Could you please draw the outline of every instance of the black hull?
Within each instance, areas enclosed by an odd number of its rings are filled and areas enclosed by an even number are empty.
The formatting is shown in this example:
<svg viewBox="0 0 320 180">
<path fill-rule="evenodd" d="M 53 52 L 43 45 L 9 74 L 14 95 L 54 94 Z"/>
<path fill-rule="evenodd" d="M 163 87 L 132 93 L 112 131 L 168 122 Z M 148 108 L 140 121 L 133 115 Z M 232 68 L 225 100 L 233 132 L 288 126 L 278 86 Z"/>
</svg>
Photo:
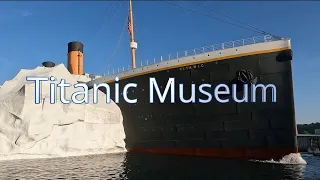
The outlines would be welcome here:
<svg viewBox="0 0 320 180">
<path fill-rule="evenodd" d="M 278 159 L 288 154 L 297 152 L 296 128 L 294 106 L 292 74 L 291 62 L 292 56 L 291 49 L 276 51 L 245 56 L 172 68 L 120 80 L 120 91 L 127 83 L 137 83 L 138 87 L 134 89 L 129 89 L 128 97 L 132 99 L 137 98 L 138 102 L 134 104 L 130 104 L 124 101 L 122 95 L 118 104 L 123 114 L 126 137 L 125 141 L 128 150 L 135 151 L 162 153 L 224 157 L 264 159 Z M 257 91 L 257 103 L 250 102 L 250 94 L 248 103 L 235 103 L 229 95 L 230 102 L 223 104 L 216 101 L 213 96 L 211 102 L 206 104 L 196 103 L 183 104 L 179 98 L 179 82 L 184 84 L 184 96 L 187 100 L 190 96 L 191 83 L 196 84 L 196 100 L 207 97 L 198 91 L 198 85 L 206 83 L 210 84 L 214 87 L 218 84 L 229 84 L 235 81 L 236 73 L 240 70 L 250 70 L 257 79 L 259 84 L 275 84 L 276 90 L 277 102 L 271 102 L 271 91 L 267 91 L 267 102 L 261 102 L 261 91 Z M 155 93 L 155 100 L 154 104 L 149 104 L 149 77 L 155 77 L 162 93 L 170 77 L 175 77 L 175 104 L 170 103 L 170 92 L 162 105 Z M 111 97 L 114 101 L 114 82 L 110 82 Z M 242 97 L 243 91 L 237 93 L 238 98 Z M 213 88 L 207 91 L 213 95 Z"/>
</svg>

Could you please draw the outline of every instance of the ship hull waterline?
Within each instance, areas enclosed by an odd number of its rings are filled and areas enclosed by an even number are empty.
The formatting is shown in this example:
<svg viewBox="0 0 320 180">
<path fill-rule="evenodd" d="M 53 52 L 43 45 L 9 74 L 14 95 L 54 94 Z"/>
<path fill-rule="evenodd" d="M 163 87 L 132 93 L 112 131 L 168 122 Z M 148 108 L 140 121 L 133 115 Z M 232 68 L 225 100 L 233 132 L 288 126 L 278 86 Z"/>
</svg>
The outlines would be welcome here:
<svg viewBox="0 0 320 180">
<path fill-rule="evenodd" d="M 121 90 L 127 83 L 136 83 L 139 87 L 128 90 L 128 97 L 132 99 L 137 98 L 138 102 L 134 104 L 127 103 L 122 98 L 118 104 L 122 112 L 124 119 L 123 123 L 126 135 L 126 147 L 128 151 L 138 152 L 161 153 L 183 155 L 208 156 L 226 158 L 238 158 L 267 160 L 272 159 L 279 159 L 288 154 L 298 152 L 297 144 L 293 89 L 292 70 L 291 66 L 292 54 L 291 47 L 235 56 L 222 58 L 217 60 L 198 62 L 191 64 L 177 66 L 134 76 L 129 76 L 125 78 L 120 78 L 119 84 Z M 229 103 L 222 104 L 213 100 L 209 103 L 203 104 L 198 102 L 185 104 L 179 100 L 178 84 L 184 84 L 185 100 L 190 96 L 192 82 L 197 85 L 207 83 L 214 87 L 218 84 L 230 84 L 236 79 L 236 75 L 239 70 L 249 70 L 256 77 L 259 84 L 275 84 L 276 90 L 277 102 L 271 102 L 271 91 L 267 91 L 267 102 L 261 102 L 262 94 L 257 91 L 256 98 L 257 102 L 237 103 L 230 98 Z M 155 77 L 162 93 L 167 84 L 169 78 L 175 77 L 176 104 L 170 103 L 170 92 L 163 104 L 156 95 L 154 104 L 149 103 L 149 77 Z M 114 97 L 114 82 L 109 82 L 111 98 Z M 196 97 L 206 99 L 204 95 L 196 91 Z M 243 91 L 236 93 L 240 99 L 243 95 Z M 99 89 L 105 93 L 105 88 Z M 252 97 L 249 90 L 249 97 Z"/>
</svg>

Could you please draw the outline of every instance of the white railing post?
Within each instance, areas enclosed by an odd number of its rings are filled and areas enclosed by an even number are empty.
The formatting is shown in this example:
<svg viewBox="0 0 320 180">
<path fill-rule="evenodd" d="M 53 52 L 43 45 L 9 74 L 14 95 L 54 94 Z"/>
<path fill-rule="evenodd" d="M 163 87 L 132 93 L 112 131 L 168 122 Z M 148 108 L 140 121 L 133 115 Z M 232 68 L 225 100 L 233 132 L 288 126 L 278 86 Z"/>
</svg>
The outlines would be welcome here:
<svg viewBox="0 0 320 180">
<path fill-rule="evenodd" d="M 109 76 L 109 71 L 108 69 L 107 75 Z"/>
<path fill-rule="evenodd" d="M 125 69 L 123 65 L 123 67 L 123 72 Z"/>
<path fill-rule="evenodd" d="M 113 73 L 111 74 L 114 74 L 114 67 L 113 69 Z"/>
<path fill-rule="evenodd" d="M 118 74 L 119 72 L 119 67 L 118 69 Z"/>
<path fill-rule="evenodd" d="M 212 51 L 215 51 L 215 45 L 219 48 L 217 49 L 227 49 L 236 47 L 241 46 L 241 40 L 242 42 L 242 46 L 253 44 L 255 44 L 263 41 L 264 39 L 264 42 L 273 41 L 272 36 L 270 35 L 264 35 L 262 41 L 262 36 L 254 37 L 233 41 L 226 42 L 218 44 L 215 44 L 211 45 L 212 47 Z M 198 52 L 197 52 L 199 49 L 199 53 L 204 52 L 202 53 L 210 52 L 210 47 L 208 46 L 202 46 L 204 47 L 194 48 L 193 51 L 194 55 L 197 55 Z M 184 56 L 183 55 L 180 55 L 181 57 L 185 57 L 192 56 L 192 52 L 191 54 L 192 49 L 188 50 L 185 50 L 184 52 Z M 176 58 L 179 59 L 179 54 L 179 52 L 176 52 Z M 171 60 L 171 52 L 168 56 L 168 60 Z M 163 56 L 160 57 L 161 62 L 166 60 L 163 59 Z M 156 63 L 156 58 L 154 58 L 153 63 Z M 146 62 L 148 66 L 149 64 L 148 59 Z M 141 66 L 143 66 L 143 62 L 141 60 Z M 230 43 L 232 43 L 232 47 L 231 48 Z M 174 55 L 175 57 L 174 53 L 172 58 L 174 59 Z M 183 54 L 183 51 L 180 52 L 182 54 Z M 252 40 L 254 42 L 249 42 Z M 208 50 L 205 49 L 208 48 Z M 188 52 L 189 50 L 190 52 L 190 53 Z M 152 62 L 149 63 L 152 64 Z"/>
<path fill-rule="evenodd" d="M 141 62 L 141 68 L 143 65 L 142 60 Z"/>
</svg>

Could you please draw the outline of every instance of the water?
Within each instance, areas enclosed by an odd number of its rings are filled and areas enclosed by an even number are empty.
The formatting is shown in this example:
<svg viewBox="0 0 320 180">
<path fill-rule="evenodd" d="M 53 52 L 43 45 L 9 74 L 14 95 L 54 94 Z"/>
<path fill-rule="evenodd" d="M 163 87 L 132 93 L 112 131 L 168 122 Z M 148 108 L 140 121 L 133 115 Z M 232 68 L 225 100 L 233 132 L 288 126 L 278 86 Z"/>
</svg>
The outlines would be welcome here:
<svg viewBox="0 0 320 180">
<path fill-rule="evenodd" d="M 320 156 L 302 155 L 302 158 L 308 163 L 299 165 L 295 164 L 272 163 L 272 161 L 264 162 L 247 161 L 243 160 L 222 159 L 203 157 L 177 156 L 169 155 L 144 154 L 137 153 L 123 153 L 119 154 L 108 154 L 72 157 L 61 158 L 41 159 L 16 160 L 4 161 L 0 162 L 0 180 L 23 179 L 35 179 L 39 180 L 46 179 L 135 179 L 143 179 L 150 180 L 159 179 L 163 180 L 172 179 L 178 180 L 183 179 L 195 179 L 199 180 L 210 179 L 260 179 L 320 179 Z"/>
</svg>

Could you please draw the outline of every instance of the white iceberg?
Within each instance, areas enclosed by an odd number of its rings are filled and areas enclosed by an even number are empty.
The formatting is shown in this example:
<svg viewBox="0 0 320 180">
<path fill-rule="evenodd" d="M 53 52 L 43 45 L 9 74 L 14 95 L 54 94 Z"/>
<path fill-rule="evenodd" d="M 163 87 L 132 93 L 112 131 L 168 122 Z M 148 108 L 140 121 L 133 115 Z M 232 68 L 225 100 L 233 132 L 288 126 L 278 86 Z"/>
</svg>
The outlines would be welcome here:
<svg viewBox="0 0 320 180">
<path fill-rule="evenodd" d="M 72 93 L 81 89 L 71 87 L 76 84 L 79 77 L 70 74 L 63 64 L 61 64 L 51 68 L 39 67 L 32 70 L 22 70 L 11 80 L 4 83 L 0 89 L 0 159 L 6 159 L 7 156 L 18 157 L 17 155 L 22 158 L 26 155 L 34 156 L 69 156 L 121 152 L 126 151 L 124 142 L 125 136 L 123 125 L 123 119 L 120 108 L 112 101 L 108 105 L 105 101 L 106 97 L 104 93 L 98 91 L 98 104 L 92 104 L 92 88 L 89 92 L 89 104 L 62 104 L 60 101 L 59 88 L 57 88 L 56 104 L 50 104 L 50 92 L 49 87 L 50 81 L 42 82 L 42 84 L 40 104 L 35 104 L 35 83 L 30 81 L 26 81 L 26 76 L 54 76 L 58 84 L 62 78 L 72 86 L 67 88 L 65 94 L 66 99 L 70 98 Z"/>
</svg>

